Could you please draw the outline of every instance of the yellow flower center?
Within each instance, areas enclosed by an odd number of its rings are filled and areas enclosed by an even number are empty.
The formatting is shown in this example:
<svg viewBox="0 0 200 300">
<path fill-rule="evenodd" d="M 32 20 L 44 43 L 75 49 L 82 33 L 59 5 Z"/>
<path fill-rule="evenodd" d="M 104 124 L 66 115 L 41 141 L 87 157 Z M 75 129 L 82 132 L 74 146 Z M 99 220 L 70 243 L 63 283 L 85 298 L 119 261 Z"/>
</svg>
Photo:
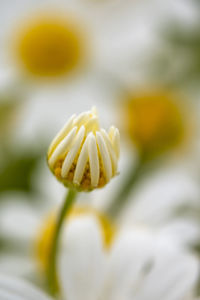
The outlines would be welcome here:
<svg viewBox="0 0 200 300">
<path fill-rule="evenodd" d="M 151 93 L 144 94 L 134 97 L 130 97 L 123 106 L 124 112 L 124 126 L 126 131 L 132 140 L 146 158 L 151 158 L 151 157 L 159 154 L 171 149 L 182 141 L 185 134 L 185 124 L 181 110 L 177 103 L 168 93 L 162 92 L 149 92 Z"/>
<path fill-rule="evenodd" d="M 73 70 L 80 65 L 84 55 L 82 36 L 79 29 L 73 24 L 62 18 L 55 16 L 45 15 L 32 20 L 24 24 L 16 39 L 16 52 L 18 60 L 26 71 L 34 76 L 47 77 L 57 76 L 66 74 Z"/>
<path fill-rule="evenodd" d="M 40 268 L 42 271 L 46 271 L 47 269 L 49 258 L 51 246 L 51 243 L 55 227 L 55 214 L 51 214 L 47 219 L 42 228 L 39 232 L 39 236 L 36 242 L 36 253 L 37 259 L 39 263 Z M 65 224 L 67 227 L 67 223 L 71 221 L 72 219 L 77 218 L 83 215 L 91 215 L 95 217 L 96 217 L 98 223 L 99 223 L 102 234 L 105 249 L 109 249 L 115 236 L 115 228 L 106 217 L 101 214 L 94 209 L 90 207 L 80 207 L 82 206 L 78 207 L 72 208 L 66 220 L 66 224 Z"/>
</svg>

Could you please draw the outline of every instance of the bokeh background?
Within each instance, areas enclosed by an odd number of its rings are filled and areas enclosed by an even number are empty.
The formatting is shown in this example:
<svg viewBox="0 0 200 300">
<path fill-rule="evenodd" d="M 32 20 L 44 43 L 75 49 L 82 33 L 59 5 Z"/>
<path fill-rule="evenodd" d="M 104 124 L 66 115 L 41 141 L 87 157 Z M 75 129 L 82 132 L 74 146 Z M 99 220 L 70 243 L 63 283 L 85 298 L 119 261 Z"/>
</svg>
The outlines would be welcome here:
<svg viewBox="0 0 200 300">
<path fill-rule="evenodd" d="M 87 110 L 93 106 L 97 107 L 102 126 L 106 128 L 113 124 L 120 128 L 121 136 L 121 154 L 119 166 L 119 175 L 104 189 L 88 193 L 83 193 L 78 197 L 81 204 L 90 205 L 103 212 L 111 212 L 113 205 L 113 200 L 132 175 L 136 177 L 126 198 L 114 207 L 117 212 L 115 219 L 116 223 L 145 227 L 160 230 L 182 246 L 187 247 L 199 255 L 200 247 L 200 163 L 199 153 L 200 123 L 200 4 L 198 0 L 101 0 L 13 1 L 9 0 L 0 2 L 0 157 L 0 271 L 19 275 L 36 280 L 37 263 L 29 258 L 35 256 L 35 246 L 40 226 L 48 214 L 61 203 L 66 190 L 49 172 L 46 162 L 46 153 L 51 140 L 71 115 Z M 144 167 L 140 173 L 141 163 Z"/>
</svg>

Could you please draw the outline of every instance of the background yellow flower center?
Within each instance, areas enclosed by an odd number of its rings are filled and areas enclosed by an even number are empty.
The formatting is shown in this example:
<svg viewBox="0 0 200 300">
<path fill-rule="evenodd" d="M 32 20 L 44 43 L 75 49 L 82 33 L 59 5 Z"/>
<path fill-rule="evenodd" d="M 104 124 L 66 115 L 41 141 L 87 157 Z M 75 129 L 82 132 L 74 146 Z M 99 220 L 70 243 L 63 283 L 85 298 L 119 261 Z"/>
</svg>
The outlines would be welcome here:
<svg viewBox="0 0 200 300">
<path fill-rule="evenodd" d="M 161 92 L 150 92 L 134 97 L 134 96 L 127 99 L 123 105 L 124 109 L 124 117 L 123 121 L 125 130 L 144 156 L 149 157 L 160 154 L 178 144 L 182 141 L 185 131 L 185 125 L 182 112 L 176 101 L 167 93 Z"/>
<path fill-rule="evenodd" d="M 26 70 L 33 75 L 42 76 L 53 76 L 65 74 L 75 69 L 79 64 L 82 59 L 83 53 L 83 49 L 82 36 L 77 28 L 69 22 L 58 17 L 51 17 L 45 16 L 34 20 L 23 26 L 23 27 L 17 38 L 17 55 L 21 63 Z"/>
</svg>

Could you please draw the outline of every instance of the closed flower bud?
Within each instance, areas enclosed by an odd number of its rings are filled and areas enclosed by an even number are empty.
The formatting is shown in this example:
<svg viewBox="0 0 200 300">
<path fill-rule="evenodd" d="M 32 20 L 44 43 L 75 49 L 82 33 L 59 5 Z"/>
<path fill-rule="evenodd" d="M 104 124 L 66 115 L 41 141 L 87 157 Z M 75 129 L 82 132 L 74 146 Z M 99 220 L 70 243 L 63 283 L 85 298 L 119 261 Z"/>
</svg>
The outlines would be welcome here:
<svg viewBox="0 0 200 300">
<path fill-rule="evenodd" d="M 85 112 L 77 116 L 73 115 L 51 143 L 48 153 L 48 164 L 51 170 L 58 180 L 68 187 L 74 187 L 86 191 L 102 187 L 109 182 L 111 178 L 117 174 L 117 167 L 119 155 L 119 132 L 117 128 L 111 126 L 108 132 L 101 128 L 100 128 L 96 110 L 92 109 L 91 111 Z"/>
</svg>

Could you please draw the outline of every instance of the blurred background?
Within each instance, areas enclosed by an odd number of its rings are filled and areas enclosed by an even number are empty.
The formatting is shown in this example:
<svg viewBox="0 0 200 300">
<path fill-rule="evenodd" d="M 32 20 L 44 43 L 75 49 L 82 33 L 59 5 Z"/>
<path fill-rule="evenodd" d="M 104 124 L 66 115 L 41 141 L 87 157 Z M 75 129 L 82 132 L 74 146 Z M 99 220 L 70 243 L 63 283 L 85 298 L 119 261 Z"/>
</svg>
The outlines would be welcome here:
<svg viewBox="0 0 200 300">
<path fill-rule="evenodd" d="M 121 155 L 118 176 L 104 189 L 79 195 L 79 203 L 89 205 L 113 217 L 116 223 L 146 227 L 156 231 L 157 228 L 182 246 L 187 247 L 196 253 L 200 254 L 200 126 L 200 4 L 198 0 L 102 0 L 12 1 L 0 2 L 0 200 L 0 270 L 32 278 L 37 266 L 34 260 L 36 242 L 39 228 L 48 214 L 61 203 L 66 190 L 49 172 L 46 162 L 46 153 L 51 140 L 72 114 L 88 110 L 93 106 L 97 107 L 102 127 L 108 128 L 112 123 L 120 129 L 121 137 Z"/>
</svg>

